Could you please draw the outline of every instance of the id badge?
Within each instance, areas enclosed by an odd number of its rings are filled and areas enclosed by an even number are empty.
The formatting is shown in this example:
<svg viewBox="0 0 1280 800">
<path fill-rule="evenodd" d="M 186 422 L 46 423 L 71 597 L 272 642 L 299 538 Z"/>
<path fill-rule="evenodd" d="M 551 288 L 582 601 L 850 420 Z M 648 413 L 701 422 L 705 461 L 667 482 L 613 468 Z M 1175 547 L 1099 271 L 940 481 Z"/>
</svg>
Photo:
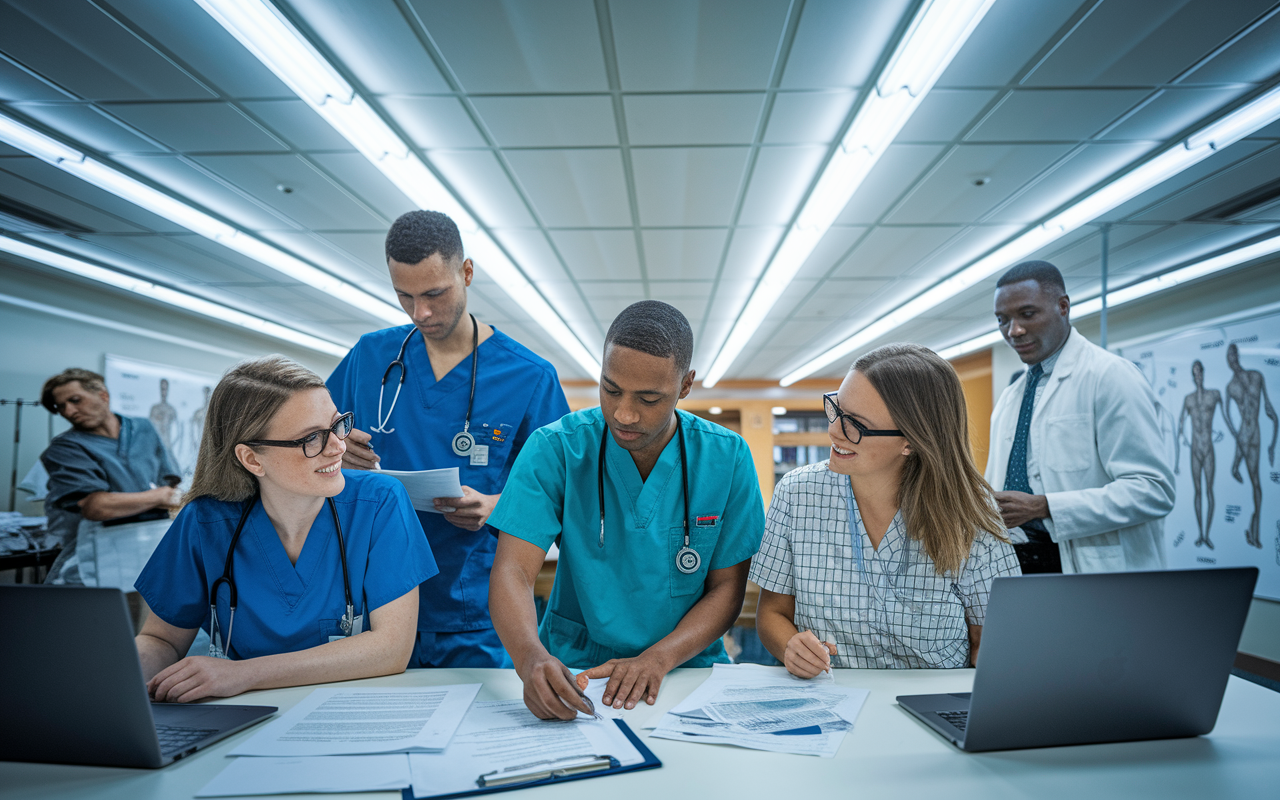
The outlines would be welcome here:
<svg viewBox="0 0 1280 800">
<path fill-rule="evenodd" d="M 352 627 L 351 636 L 357 635 L 363 632 L 363 615 L 359 615 L 354 618 Z M 331 642 L 339 641 L 349 637 L 344 635 L 332 635 L 328 637 L 328 641 Z"/>
<path fill-rule="evenodd" d="M 489 457 L 489 445 L 477 445 L 474 446 L 470 455 L 470 466 L 487 466 Z"/>
</svg>

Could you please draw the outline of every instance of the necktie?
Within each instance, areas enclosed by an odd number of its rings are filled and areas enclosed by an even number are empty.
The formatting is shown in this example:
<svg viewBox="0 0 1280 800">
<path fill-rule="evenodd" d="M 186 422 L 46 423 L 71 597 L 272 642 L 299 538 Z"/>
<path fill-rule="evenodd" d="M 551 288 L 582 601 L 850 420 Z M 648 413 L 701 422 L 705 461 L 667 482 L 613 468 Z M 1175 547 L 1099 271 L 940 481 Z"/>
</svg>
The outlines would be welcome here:
<svg viewBox="0 0 1280 800">
<path fill-rule="evenodd" d="M 1012 449 L 1009 457 L 1004 490 L 1031 493 L 1027 470 L 1027 449 L 1030 426 L 1035 399 L 1036 387 L 1043 374 L 1042 365 L 1038 363 L 1029 368 Z M 1039 519 L 1028 522 L 1021 526 L 1031 542 L 1045 542 L 1050 541 L 1047 531 Z"/>
</svg>

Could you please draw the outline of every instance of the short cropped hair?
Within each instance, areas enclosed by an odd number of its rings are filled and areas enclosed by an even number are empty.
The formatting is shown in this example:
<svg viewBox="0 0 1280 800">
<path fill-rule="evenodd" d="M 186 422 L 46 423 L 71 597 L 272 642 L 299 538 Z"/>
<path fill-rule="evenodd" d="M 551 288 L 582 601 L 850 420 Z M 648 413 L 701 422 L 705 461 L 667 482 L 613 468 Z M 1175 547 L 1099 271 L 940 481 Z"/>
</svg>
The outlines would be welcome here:
<svg viewBox="0 0 1280 800">
<path fill-rule="evenodd" d="M 606 351 L 610 345 L 622 346 L 661 358 L 673 358 L 681 375 L 687 373 L 690 367 L 693 351 L 693 334 L 687 319 L 678 309 L 662 301 L 647 300 L 634 303 L 622 311 L 613 321 L 607 333 L 605 344 Z"/>
<path fill-rule="evenodd" d="M 50 378 L 44 383 L 41 393 L 41 405 L 52 414 L 58 414 L 53 394 L 57 388 L 73 382 L 79 382 L 84 389 L 89 392 L 97 392 L 106 390 L 105 381 L 102 375 L 82 368 L 69 368 Z"/>
<path fill-rule="evenodd" d="M 1041 288 L 1054 290 L 1061 294 L 1066 294 L 1065 285 L 1061 272 L 1052 264 L 1046 261 L 1037 260 L 1023 262 L 1011 268 L 998 279 L 996 286 L 1000 288 L 1006 285 L 1028 281 L 1036 281 Z"/>
<path fill-rule="evenodd" d="M 438 253 L 447 263 L 463 256 L 463 246 L 458 227 L 450 217 L 440 212 L 419 210 L 405 213 L 395 220 L 388 232 L 385 243 L 385 253 L 388 261 L 393 260 L 405 264 L 416 264 Z"/>
</svg>

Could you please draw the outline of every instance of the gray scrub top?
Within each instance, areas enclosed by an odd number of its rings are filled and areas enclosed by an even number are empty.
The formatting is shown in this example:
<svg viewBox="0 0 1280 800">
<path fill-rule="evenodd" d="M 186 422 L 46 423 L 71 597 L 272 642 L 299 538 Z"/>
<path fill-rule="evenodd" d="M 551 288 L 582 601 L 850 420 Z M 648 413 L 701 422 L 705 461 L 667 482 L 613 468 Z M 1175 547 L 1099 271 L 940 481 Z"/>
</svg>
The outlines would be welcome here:
<svg viewBox="0 0 1280 800">
<path fill-rule="evenodd" d="M 55 437 L 40 458 L 49 474 L 48 493 L 45 501 L 49 531 L 60 536 L 65 543 L 74 537 L 80 518 L 78 501 L 95 492 L 142 492 L 159 485 L 176 485 L 181 479 L 180 470 L 162 443 L 156 430 L 147 419 L 116 415 L 120 422 L 120 436 L 115 439 L 74 429 Z M 119 523 L 167 517 L 167 511 L 159 509 L 112 522 Z"/>
</svg>

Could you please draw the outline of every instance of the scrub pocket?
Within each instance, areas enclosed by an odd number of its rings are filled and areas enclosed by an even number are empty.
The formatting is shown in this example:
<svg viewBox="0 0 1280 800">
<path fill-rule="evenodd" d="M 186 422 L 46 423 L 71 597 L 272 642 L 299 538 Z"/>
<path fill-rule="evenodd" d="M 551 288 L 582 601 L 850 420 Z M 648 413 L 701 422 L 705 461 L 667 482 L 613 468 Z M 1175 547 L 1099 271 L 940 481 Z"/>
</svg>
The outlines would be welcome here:
<svg viewBox="0 0 1280 800">
<path fill-rule="evenodd" d="M 913 668 L 942 668 L 966 666 L 962 661 L 969 649 L 967 624 L 963 605 L 948 585 L 945 589 L 917 591 L 901 598 L 890 599 L 885 606 L 887 626 L 886 635 L 890 650 L 897 659 Z"/>
<path fill-rule="evenodd" d="M 320 639 L 318 643 L 329 643 L 332 637 L 342 636 L 340 619 L 323 619 L 318 622 Z"/>
<path fill-rule="evenodd" d="M 703 590 L 720 531 L 719 523 L 715 527 L 689 528 L 690 546 L 700 555 L 700 565 L 694 573 L 686 574 L 679 569 L 676 563 L 676 555 L 684 546 L 684 527 L 674 527 L 670 529 L 667 556 L 671 578 L 671 597 L 679 597 L 694 594 Z"/>
</svg>

